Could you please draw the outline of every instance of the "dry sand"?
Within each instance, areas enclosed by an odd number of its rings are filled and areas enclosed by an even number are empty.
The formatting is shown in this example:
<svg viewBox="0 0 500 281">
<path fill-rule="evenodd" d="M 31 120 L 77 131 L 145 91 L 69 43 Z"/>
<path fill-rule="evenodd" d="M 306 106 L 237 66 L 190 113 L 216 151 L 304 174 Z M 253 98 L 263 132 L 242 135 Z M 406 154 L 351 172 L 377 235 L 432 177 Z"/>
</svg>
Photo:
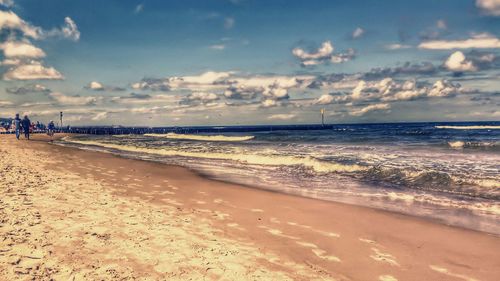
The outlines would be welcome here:
<svg viewBox="0 0 500 281">
<path fill-rule="evenodd" d="M 32 141 L 16 141 L 13 135 L 2 135 L 0 141 L 0 280 L 386 280 L 500 280 L 500 237 L 492 235 L 443 225 L 421 219 L 377 210 L 274 193 L 205 179 L 184 168 L 122 158 L 107 154 L 54 146 L 46 143 L 45 138 L 37 134 Z"/>
</svg>

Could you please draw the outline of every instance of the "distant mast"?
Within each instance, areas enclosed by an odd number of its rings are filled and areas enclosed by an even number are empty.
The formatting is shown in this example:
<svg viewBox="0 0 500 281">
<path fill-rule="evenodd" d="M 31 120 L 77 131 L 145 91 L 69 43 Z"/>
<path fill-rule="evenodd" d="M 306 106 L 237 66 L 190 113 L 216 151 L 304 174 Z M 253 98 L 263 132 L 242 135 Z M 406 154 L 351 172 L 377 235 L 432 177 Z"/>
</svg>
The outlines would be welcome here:
<svg viewBox="0 0 500 281">
<path fill-rule="evenodd" d="M 320 110 L 321 114 L 321 123 L 323 127 L 324 125 L 324 118 L 325 108 L 323 108 Z"/>
<path fill-rule="evenodd" d="M 60 115 L 60 125 L 62 129 L 63 126 L 63 113 L 61 110 Z"/>
</svg>

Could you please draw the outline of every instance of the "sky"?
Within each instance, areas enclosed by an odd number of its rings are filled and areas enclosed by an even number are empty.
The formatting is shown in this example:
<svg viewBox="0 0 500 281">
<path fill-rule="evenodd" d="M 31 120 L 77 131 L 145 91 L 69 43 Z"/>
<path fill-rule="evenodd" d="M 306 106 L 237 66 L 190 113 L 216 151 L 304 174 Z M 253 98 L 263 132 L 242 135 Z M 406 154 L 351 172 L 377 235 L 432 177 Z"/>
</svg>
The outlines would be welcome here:
<svg viewBox="0 0 500 281">
<path fill-rule="evenodd" d="M 17 113 L 45 123 L 58 117 L 63 110 L 66 125 L 131 125 L 154 126 L 272 124 L 320 123 L 320 109 L 325 108 L 327 123 L 343 123 L 500 120 L 500 0 L 343 1 L 329 0 L 292 1 L 278 0 L 208 0 L 204 1 L 120 0 L 99 1 L 95 0 L 0 0 L 0 117 L 12 117 Z"/>
</svg>

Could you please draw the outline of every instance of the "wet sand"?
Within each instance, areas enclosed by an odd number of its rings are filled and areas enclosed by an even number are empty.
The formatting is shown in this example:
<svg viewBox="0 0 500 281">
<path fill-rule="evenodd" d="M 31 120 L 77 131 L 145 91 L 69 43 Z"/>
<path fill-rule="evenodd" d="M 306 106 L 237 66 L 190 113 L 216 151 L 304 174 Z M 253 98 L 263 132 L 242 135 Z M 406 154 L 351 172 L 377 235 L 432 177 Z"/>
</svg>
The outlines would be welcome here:
<svg viewBox="0 0 500 281">
<path fill-rule="evenodd" d="M 16 141 L 13 135 L 1 135 L 0 140 L 0 194 L 0 280 L 138 280 L 445 280 L 500 280 L 500 236 L 448 226 L 422 219 L 373 209 L 270 192 L 206 179 L 185 168 L 119 157 L 109 154 L 48 145 L 45 136 L 37 135 L 30 141 Z"/>
</svg>

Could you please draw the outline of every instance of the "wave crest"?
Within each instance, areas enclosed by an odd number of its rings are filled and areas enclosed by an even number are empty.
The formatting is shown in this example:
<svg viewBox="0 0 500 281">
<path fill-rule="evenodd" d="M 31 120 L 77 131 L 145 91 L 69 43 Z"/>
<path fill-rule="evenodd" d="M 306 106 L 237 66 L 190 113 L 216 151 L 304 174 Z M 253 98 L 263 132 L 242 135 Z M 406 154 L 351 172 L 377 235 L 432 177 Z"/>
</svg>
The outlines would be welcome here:
<svg viewBox="0 0 500 281">
<path fill-rule="evenodd" d="M 237 161 L 249 164 L 269 166 L 302 166 L 313 169 L 314 171 L 319 173 L 340 172 L 356 172 L 368 169 L 366 167 L 354 164 L 349 165 L 326 161 L 324 161 L 311 157 L 301 157 L 282 155 L 264 155 L 239 153 L 195 152 L 175 150 L 165 149 L 160 148 L 156 149 L 141 147 L 91 141 L 85 141 L 70 139 L 66 139 L 67 142 L 84 145 L 90 145 L 107 148 L 130 152 L 134 152 L 158 155 L 163 156 L 175 156 L 199 158 Z"/>
<path fill-rule="evenodd" d="M 435 128 L 440 129 L 446 129 L 465 130 L 475 130 L 494 129 L 500 129 L 500 126 L 492 125 L 483 125 L 465 126 L 455 126 L 445 125 L 441 125 L 439 126 L 435 126 Z"/>
<path fill-rule="evenodd" d="M 449 147 L 457 149 L 468 148 L 490 148 L 498 146 L 498 142 L 483 142 L 463 141 L 451 141 L 447 143 Z"/>
<path fill-rule="evenodd" d="M 250 140 L 254 138 L 254 136 L 235 136 L 213 135 L 202 135 L 184 134 L 169 133 L 165 134 L 144 134 L 144 136 L 155 137 L 159 137 L 171 139 L 195 140 L 202 141 L 213 141 L 230 142 L 245 141 Z"/>
</svg>

